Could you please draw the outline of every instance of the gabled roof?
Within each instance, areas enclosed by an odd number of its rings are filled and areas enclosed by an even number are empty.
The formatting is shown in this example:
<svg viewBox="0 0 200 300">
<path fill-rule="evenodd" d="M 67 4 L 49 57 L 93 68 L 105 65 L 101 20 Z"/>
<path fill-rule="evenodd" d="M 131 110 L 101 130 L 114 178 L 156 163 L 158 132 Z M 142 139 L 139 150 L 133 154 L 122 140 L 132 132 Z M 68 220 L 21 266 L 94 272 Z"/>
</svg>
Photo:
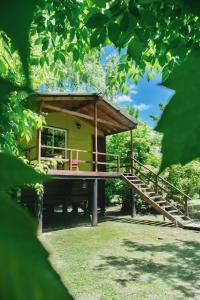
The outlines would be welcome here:
<svg viewBox="0 0 200 300">
<path fill-rule="evenodd" d="M 107 100 L 102 95 L 85 93 L 80 94 L 74 93 L 66 94 L 68 93 L 39 93 L 38 97 L 42 104 L 42 111 L 50 113 L 51 112 L 57 112 L 62 111 L 69 114 L 82 118 L 88 122 L 93 125 L 94 123 L 94 103 L 97 102 L 97 108 L 98 128 L 103 131 L 106 135 L 113 134 L 133 129 L 137 127 L 137 122 L 130 116 L 124 112 Z"/>
</svg>

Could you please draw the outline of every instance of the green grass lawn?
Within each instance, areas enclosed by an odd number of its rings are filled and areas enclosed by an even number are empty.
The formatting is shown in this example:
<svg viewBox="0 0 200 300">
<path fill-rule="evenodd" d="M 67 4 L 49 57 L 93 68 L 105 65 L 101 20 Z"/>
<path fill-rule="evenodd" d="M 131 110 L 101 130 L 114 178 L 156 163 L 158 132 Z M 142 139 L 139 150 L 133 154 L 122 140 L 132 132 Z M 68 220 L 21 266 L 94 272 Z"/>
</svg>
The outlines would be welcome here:
<svg viewBox="0 0 200 300">
<path fill-rule="evenodd" d="M 82 226 L 46 233 L 41 238 L 44 245 L 51 253 L 50 259 L 54 267 L 60 275 L 63 281 L 77 300 L 125 300 L 142 299 L 155 300 L 168 299 L 172 300 L 177 299 L 200 299 L 200 232 L 189 231 L 168 226 L 169 223 L 162 224 L 160 217 L 138 217 L 134 220 L 128 217 L 108 217 L 103 219 L 96 229 L 89 226 Z"/>
</svg>

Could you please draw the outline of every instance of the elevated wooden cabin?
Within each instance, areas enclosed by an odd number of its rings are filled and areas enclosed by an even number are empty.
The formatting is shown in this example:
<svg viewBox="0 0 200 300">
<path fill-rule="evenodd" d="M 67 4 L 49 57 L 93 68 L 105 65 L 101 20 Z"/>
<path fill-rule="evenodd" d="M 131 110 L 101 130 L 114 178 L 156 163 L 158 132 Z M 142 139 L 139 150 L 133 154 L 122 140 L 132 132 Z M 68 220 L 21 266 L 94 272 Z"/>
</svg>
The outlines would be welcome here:
<svg viewBox="0 0 200 300">
<path fill-rule="evenodd" d="M 35 159 L 39 161 L 54 162 L 48 169 L 48 174 L 52 175 L 55 179 L 44 185 L 44 196 L 38 197 L 34 191 L 29 189 L 24 189 L 22 193 L 22 201 L 32 210 L 36 208 L 35 213 L 37 213 L 39 223 L 42 230 L 42 220 L 43 210 L 52 214 L 58 206 L 62 206 L 63 213 L 66 213 L 69 205 L 72 205 L 73 211 L 77 211 L 78 207 L 90 213 L 92 226 L 96 226 L 98 216 L 97 212 L 99 207 L 103 215 L 105 211 L 105 198 L 104 194 L 105 190 L 104 180 L 113 178 L 120 179 L 129 187 L 132 194 L 131 199 L 131 212 L 132 218 L 135 214 L 135 199 L 134 195 L 137 194 L 149 205 L 176 225 L 182 228 L 200 230 L 200 225 L 192 223 L 189 218 L 188 201 L 190 197 L 182 191 L 138 161 L 133 156 L 133 139 L 132 132 L 137 126 L 136 122 L 129 116 L 113 105 L 100 95 L 96 94 L 72 94 L 53 93 L 49 94 L 38 94 L 38 100 L 41 113 L 46 113 L 46 122 L 41 131 L 35 132 L 35 135 L 28 147 L 27 157 L 30 159 Z M 127 159 L 126 168 L 120 164 L 120 158 L 118 153 L 106 153 L 106 136 L 122 132 L 124 131 L 130 131 L 130 138 L 131 142 L 130 155 Z M 182 199 L 183 206 L 180 210 L 180 200 L 177 207 L 174 203 L 168 200 L 178 196 Z"/>
<path fill-rule="evenodd" d="M 54 210 L 54 204 L 59 201 L 59 196 L 65 208 L 69 199 L 85 199 L 89 201 L 92 214 L 92 223 L 95 227 L 97 223 L 97 198 L 103 214 L 105 209 L 104 198 L 104 180 L 111 178 L 120 178 L 120 156 L 116 153 L 106 153 L 106 136 L 126 131 L 130 131 L 130 137 L 132 141 L 132 130 L 136 128 L 137 124 L 131 117 L 109 102 L 103 96 L 96 94 L 43 93 L 38 95 L 39 106 L 41 113 L 46 113 L 46 123 L 41 130 L 36 133 L 29 145 L 28 158 L 40 161 L 53 161 L 57 165 L 48 169 L 48 174 L 53 175 L 56 180 L 45 185 L 45 202 Z"/>
</svg>

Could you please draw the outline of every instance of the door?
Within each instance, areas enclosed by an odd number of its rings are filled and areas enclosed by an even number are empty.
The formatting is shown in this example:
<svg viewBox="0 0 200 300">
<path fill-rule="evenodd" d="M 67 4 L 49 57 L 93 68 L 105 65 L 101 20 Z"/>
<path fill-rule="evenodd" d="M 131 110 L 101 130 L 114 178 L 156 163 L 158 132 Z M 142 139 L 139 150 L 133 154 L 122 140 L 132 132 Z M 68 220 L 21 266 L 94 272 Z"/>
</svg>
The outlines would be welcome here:
<svg viewBox="0 0 200 300">
<path fill-rule="evenodd" d="M 106 144 L 105 137 L 103 136 L 98 136 L 97 140 L 98 146 L 98 152 L 102 153 L 106 153 Z M 105 162 L 106 160 L 106 156 L 104 155 L 98 155 L 98 161 L 101 162 Z M 101 172 L 105 172 L 106 170 L 106 166 L 104 165 L 98 165 L 98 171 Z M 93 141 L 93 152 L 95 152 L 95 138 L 94 136 L 92 137 Z M 93 163 L 93 171 L 95 170 L 95 166 Z M 95 157 L 93 154 L 93 161 L 95 161 Z"/>
</svg>

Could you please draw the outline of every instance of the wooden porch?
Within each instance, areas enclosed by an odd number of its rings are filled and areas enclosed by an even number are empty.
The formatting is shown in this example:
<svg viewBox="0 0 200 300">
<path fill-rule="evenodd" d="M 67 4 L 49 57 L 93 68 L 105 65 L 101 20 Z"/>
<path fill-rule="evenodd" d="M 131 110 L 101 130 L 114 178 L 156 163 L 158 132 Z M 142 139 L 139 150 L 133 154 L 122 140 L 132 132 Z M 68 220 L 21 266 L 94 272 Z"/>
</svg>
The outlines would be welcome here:
<svg viewBox="0 0 200 300">
<path fill-rule="evenodd" d="M 84 177 L 99 178 L 120 178 L 120 157 L 118 154 L 106 153 L 106 136 L 126 131 L 130 132 L 131 145 L 130 154 L 130 165 L 133 157 L 133 145 L 132 130 L 138 125 L 130 116 L 126 114 L 109 102 L 103 97 L 97 94 L 39 94 L 40 108 L 40 112 L 51 114 L 53 112 L 58 112 L 66 114 L 66 116 L 73 116 L 93 126 L 93 151 L 89 151 L 85 149 L 79 149 L 68 147 L 61 147 L 44 144 L 42 142 L 41 130 L 38 131 L 37 140 L 37 162 L 53 160 L 57 162 L 57 168 L 49 168 L 48 174 L 56 176 L 73 177 L 80 178 Z M 104 140 L 103 152 L 99 140 L 99 130 L 104 135 L 100 137 Z M 55 155 L 46 155 L 47 151 L 53 151 Z M 86 137 L 82 136 L 83 140 Z"/>
</svg>

